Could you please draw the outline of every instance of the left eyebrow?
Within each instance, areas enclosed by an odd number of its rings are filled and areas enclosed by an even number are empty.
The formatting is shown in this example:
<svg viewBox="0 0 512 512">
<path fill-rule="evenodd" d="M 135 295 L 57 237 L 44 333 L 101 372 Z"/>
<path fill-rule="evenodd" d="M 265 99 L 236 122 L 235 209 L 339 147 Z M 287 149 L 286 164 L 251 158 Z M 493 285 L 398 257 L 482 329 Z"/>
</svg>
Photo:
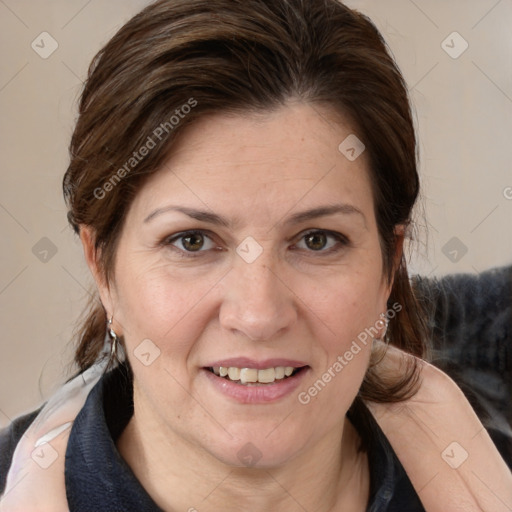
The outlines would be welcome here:
<svg viewBox="0 0 512 512">
<path fill-rule="evenodd" d="M 363 212 L 358 208 L 350 204 L 341 203 L 330 206 L 323 206 L 315 208 L 294 214 L 285 221 L 285 225 L 292 224 L 296 224 L 322 217 L 338 214 L 343 214 L 350 215 L 355 214 L 361 216 L 366 227 L 366 218 Z"/>
</svg>

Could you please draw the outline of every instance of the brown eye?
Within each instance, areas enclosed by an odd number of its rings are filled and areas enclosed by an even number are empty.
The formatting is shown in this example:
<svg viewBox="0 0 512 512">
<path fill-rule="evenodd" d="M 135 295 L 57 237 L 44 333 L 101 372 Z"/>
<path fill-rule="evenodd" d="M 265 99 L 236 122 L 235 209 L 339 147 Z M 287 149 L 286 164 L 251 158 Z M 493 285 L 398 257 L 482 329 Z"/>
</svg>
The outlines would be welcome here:
<svg viewBox="0 0 512 512">
<path fill-rule="evenodd" d="M 215 248 L 216 246 L 210 236 L 200 231 L 190 231 L 188 232 L 183 232 L 167 238 L 163 242 L 164 245 L 171 245 L 183 253 L 199 253 L 204 253 Z"/>
<path fill-rule="evenodd" d="M 335 253 L 350 245 L 350 243 L 347 237 L 340 233 L 323 230 L 312 230 L 302 235 L 298 243 L 294 245 L 293 249 L 300 249 L 309 252 L 315 251 L 320 255 Z"/>
<path fill-rule="evenodd" d="M 327 235 L 322 232 L 316 232 L 307 234 L 304 238 L 307 247 L 312 250 L 317 251 L 321 250 L 325 248 L 327 244 Z"/>
<path fill-rule="evenodd" d="M 203 235 L 196 233 L 191 234 L 182 237 L 182 244 L 185 250 L 192 252 L 198 251 L 203 248 L 204 243 L 204 239 Z"/>
</svg>

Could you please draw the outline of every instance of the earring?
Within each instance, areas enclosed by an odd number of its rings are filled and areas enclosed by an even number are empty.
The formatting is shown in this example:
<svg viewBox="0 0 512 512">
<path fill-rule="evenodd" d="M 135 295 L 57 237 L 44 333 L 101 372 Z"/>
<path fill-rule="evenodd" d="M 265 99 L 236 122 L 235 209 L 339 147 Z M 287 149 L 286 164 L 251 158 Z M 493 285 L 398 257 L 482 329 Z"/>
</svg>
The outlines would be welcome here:
<svg viewBox="0 0 512 512">
<path fill-rule="evenodd" d="M 385 324 L 384 325 L 383 331 L 380 337 L 380 340 L 387 344 L 389 343 L 389 340 L 386 340 L 386 336 L 389 324 L 389 318 L 383 313 L 380 314 L 381 320 L 377 323 L 381 322 Z"/>
<path fill-rule="evenodd" d="M 118 359 L 117 351 L 118 347 L 118 337 L 112 327 L 113 318 L 113 314 L 110 319 L 108 321 L 108 332 L 111 338 L 111 343 L 110 358 L 113 362 L 114 359 Z"/>
</svg>

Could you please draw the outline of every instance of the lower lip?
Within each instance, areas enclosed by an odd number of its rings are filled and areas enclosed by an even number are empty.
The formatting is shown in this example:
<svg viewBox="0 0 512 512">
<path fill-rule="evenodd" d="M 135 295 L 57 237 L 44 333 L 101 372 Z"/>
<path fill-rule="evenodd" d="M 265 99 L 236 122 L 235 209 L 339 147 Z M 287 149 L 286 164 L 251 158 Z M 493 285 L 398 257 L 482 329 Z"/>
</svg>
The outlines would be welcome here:
<svg viewBox="0 0 512 512">
<path fill-rule="evenodd" d="M 292 376 L 284 379 L 278 380 L 271 384 L 253 385 L 243 385 L 218 376 L 206 369 L 202 369 L 202 373 L 206 376 L 216 389 L 224 395 L 229 397 L 240 403 L 249 404 L 267 403 L 277 401 L 291 394 L 300 384 L 309 370 L 309 368 L 305 368 Z"/>
</svg>

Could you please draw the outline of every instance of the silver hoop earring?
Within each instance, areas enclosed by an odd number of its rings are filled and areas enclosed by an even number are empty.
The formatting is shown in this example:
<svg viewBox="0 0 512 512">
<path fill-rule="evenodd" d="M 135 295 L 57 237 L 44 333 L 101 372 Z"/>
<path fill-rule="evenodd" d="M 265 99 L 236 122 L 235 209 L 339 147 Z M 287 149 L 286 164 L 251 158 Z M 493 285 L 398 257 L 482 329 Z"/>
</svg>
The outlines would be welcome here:
<svg viewBox="0 0 512 512">
<path fill-rule="evenodd" d="M 383 332 L 381 335 L 380 340 L 385 343 L 388 344 L 390 340 L 386 340 L 386 335 L 388 330 L 389 322 L 389 318 L 383 313 L 381 313 L 380 317 L 385 324 Z"/>
<path fill-rule="evenodd" d="M 108 321 L 108 332 L 111 338 L 111 343 L 110 358 L 111 360 L 118 359 L 117 351 L 118 349 L 118 337 L 112 327 L 113 318 L 113 314 L 110 319 Z"/>
</svg>

